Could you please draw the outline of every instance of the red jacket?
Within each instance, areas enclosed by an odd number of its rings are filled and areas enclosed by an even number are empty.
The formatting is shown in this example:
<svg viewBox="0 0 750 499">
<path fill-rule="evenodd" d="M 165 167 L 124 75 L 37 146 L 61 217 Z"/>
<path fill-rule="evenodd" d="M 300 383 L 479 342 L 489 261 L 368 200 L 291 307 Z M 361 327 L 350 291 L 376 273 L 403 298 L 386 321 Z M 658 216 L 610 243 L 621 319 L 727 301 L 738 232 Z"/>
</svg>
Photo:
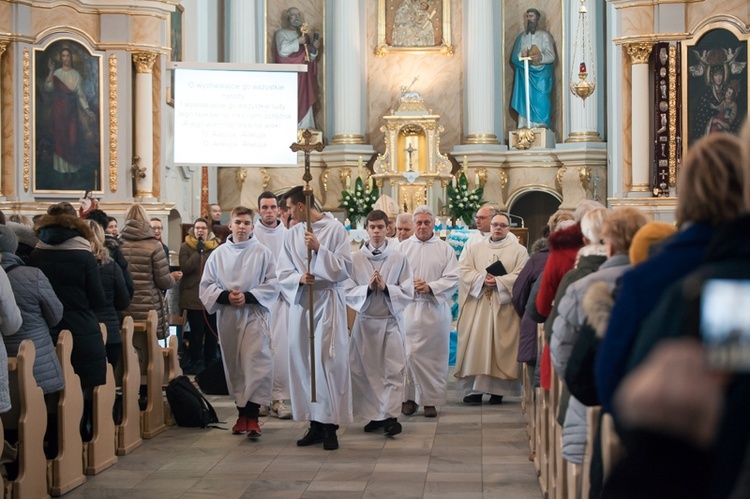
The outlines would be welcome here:
<svg viewBox="0 0 750 499">
<path fill-rule="evenodd" d="M 558 287 L 565 274 L 574 267 L 577 254 L 579 249 L 584 246 L 583 236 L 580 227 L 580 223 L 562 230 L 557 231 L 550 235 L 548 242 L 550 253 L 545 267 L 539 292 L 536 298 L 536 307 L 538 312 L 546 318 L 550 315 L 554 298 Z"/>
</svg>

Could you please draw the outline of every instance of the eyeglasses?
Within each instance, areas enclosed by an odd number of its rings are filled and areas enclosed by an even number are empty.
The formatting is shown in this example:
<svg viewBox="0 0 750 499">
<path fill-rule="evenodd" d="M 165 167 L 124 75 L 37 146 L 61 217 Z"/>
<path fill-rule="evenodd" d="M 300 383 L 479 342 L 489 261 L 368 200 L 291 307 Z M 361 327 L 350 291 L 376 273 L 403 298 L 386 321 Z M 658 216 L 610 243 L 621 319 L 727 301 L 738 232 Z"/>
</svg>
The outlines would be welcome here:
<svg viewBox="0 0 750 499">
<path fill-rule="evenodd" d="M 493 228 L 500 228 L 505 229 L 511 227 L 507 224 L 497 223 L 492 223 L 489 225 Z"/>
</svg>

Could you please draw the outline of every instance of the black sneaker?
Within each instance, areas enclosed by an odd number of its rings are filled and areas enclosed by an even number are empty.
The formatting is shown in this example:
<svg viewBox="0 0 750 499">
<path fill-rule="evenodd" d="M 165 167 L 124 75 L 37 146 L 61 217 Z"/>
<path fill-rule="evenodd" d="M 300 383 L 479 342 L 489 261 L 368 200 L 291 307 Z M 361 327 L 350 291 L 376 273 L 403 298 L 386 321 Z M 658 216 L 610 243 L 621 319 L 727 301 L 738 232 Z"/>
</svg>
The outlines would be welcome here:
<svg viewBox="0 0 750 499">
<path fill-rule="evenodd" d="M 373 420 L 364 426 L 364 432 L 370 433 L 384 428 L 385 422 L 386 421 L 380 420 Z"/>
<path fill-rule="evenodd" d="M 493 395 L 491 395 L 489 400 L 489 404 L 495 405 L 502 404 L 503 400 L 503 396 Z"/>
<path fill-rule="evenodd" d="M 322 426 L 320 423 L 313 421 L 310 427 L 303 438 L 297 441 L 297 446 L 308 446 L 323 442 L 324 440 L 324 434 Z"/>
<path fill-rule="evenodd" d="M 323 442 L 323 446 L 324 450 L 335 450 L 339 448 L 339 445 L 336 433 L 339 425 L 330 424 L 326 424 L 322 426 L 324 431 Z"/>
<path fill-rule="evenodd" d="M 468 395 L 463 398 L 463 403 L 470 405 L 480 405 L 482 404 L 482 400 L 483 394 L 479 393 L 481 394 L 478 394 Z"/>
<path fill-rule="evenodd" d="M 402 425 L 398 422 L 396 418 L 390 418 L 385 421 L 384 426 L 384 434 L 388 436 L 394 436 L 402 432 Z"/>
</svg>

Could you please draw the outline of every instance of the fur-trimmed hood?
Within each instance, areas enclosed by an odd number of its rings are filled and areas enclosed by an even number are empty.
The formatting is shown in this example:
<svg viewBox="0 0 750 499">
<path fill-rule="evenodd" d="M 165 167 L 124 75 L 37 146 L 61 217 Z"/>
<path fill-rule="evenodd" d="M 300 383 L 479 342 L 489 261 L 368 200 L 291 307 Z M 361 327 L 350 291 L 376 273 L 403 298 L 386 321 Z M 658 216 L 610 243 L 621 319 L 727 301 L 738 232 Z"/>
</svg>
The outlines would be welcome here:
<svg viewBox="0 0 750 499">
<path fill-rule="evenodd" d="M 81 236 L 90 242 L 93 238 L 93 234 L 90 227 L 86 221 L 77 217 L 69 215 L 51 215 L 47 214 L 42 216 L 38 221 L 35 227 L 35 233 L 41 242 L 53 245 L 58 244 L 74 237 Z"/>
<path fill-rule="evenodd" d="M 612 309 L 614 305 L 614 299 L 610 290 L 610 285 L 602 281 L 596 281 L 591 283 L 583 298 L 582 306 L 587 321 L 594 329 L 598 338 L 603 339 L 606 334 Z"/>
<path fill-rule="evenodd" d="M 35 247 L 38 241 L 38 240 L 33 227 L 24 224 L 8 221 L 6 224 L 15 234 L 19 244 L 23 244 L 31 248 Z"/>
<path fill-rule="evenodd" d="M 548 249 L 548 245 L 547 238 L 540 238 L 535 241 L 532 245 L 529 254 L 533 254 L 544 249 Z"/>
<path fill-rule="evenodd" d="M 579 223 L 572 226 L 552 233 L 548 239 L 548 245 L 551 251 L 575 248 L 581 248 L 584 244 L 583 237 Z"/>
</svg>

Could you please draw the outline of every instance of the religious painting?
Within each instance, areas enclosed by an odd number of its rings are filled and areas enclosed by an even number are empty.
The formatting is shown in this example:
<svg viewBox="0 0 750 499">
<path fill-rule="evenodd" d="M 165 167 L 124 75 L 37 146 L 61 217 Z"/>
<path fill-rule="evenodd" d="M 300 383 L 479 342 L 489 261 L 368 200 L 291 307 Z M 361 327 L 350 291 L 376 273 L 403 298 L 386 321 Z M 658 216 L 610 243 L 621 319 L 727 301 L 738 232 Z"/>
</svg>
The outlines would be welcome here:
<svg viewBox="0 0 750 499">
<path fill-rule="evenodd" d="M 171 13 L 168 22 L 169 22 L 170 46 L 171 50 L 170 57 L 170 62 L 182 62 L 184 59 L 183 36 L 183 26 L 184 8 L 180 5 L 175 5 L 175 11 Z M 170 85 L 167 89 L 167 104 L 174 106 L 174 97 L 173 93 L 174 85 L 174 70 L 170 70 Z"/>
<path fill-rule="evenodd" d="M 687 147 L 708 133 L 721 132 L 738 133 L 747 115 L 748 107 L 748 71 L 747 64 L 748 42 L 746 34 L 743 40 L 731 30 L 719 28 L 707 31 L 699 37 L 694 45 L 686 44 L 686 51 L 687 70 L 682 76 L 687 79 L 686 106 L 684 115 L 687 123 L 683 129 L 687 131 Z"/>
<path fill-rule="evenodd" d="M 81 43 L 67 38 L 52 42 L 46 48 L 38 48 L 34 50 L 33 72 L 34 78 L 33 189 L 34 193 L 57 193 L 69 191 L 101 191 L 103 178 L 101 104 L 101 56 L 94 54 Z"/>
<path fill-rule="evenodd" d="M 451 44 L 450 7 L 450 0 L 379 0 L 378 11 L 378 44 L 375 51 L 376 56 L 384 56 L 390 52 L 411 52 L 415 53 L 432 52 L 438 52 L 449 56 L 453 55 L 453 48 Z"/>
</svg>

